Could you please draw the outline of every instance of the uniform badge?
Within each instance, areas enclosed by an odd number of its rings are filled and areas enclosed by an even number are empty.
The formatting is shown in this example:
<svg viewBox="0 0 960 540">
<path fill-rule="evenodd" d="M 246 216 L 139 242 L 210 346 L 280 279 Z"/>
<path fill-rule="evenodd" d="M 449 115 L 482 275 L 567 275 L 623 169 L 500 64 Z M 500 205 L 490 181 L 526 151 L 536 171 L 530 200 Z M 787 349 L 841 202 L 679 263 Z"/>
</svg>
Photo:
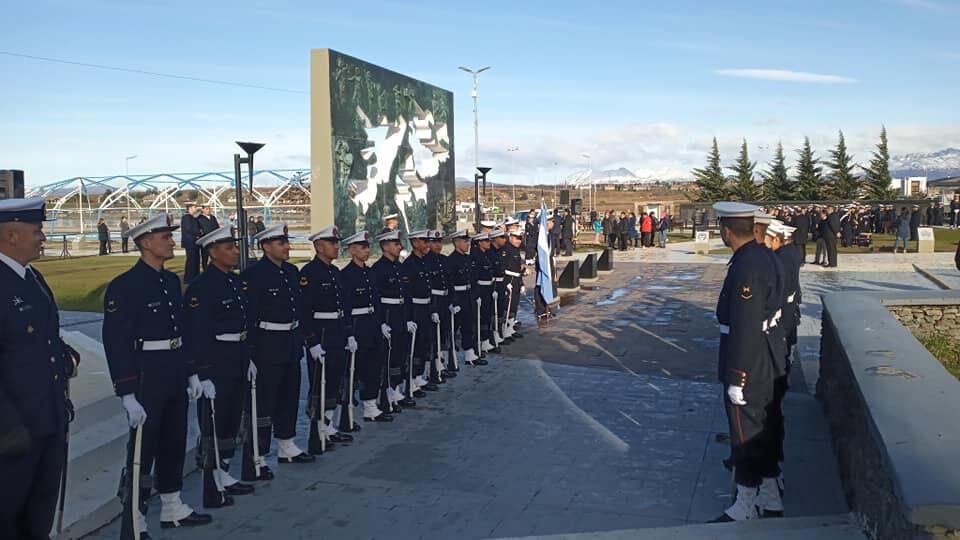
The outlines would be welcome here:
<svg viewBox="0 0 960 540">
<path fill-rule="evenodd" d="M 116 305 L 116 301 L 114 300 L 109 300 L 107 303 L 106 307 L 106 311 L 112 313 L 117 311 L 118 309 Z"/>
<path fill-rule="evenodd" d="M 307 277 L 305 276 L 301 276 L 299 281 L 299 285 L 302 287 L 306 287 L 308 285 L 309 281 Z"/>
<path fill-rule="evenodd" d="M 28 324 L 26 328 L 26 332 L 29 334 L 33 333 L 34 329 L 32 326 Z"/>
<path fill-rule="evenodd" d="M 23 299 L 17 296 L 15 296 L 12 300 L 13 305 L 14 307 L 18 307 L 24 303 Z"/>
<path fill-rule="evenodd" d="M 200 303 L 198 298 L 196 297 L 192 297 L 189 301 L 189 307 L 194 308 L 200 307 Z"/>
<path fill-rule="evenodd" d="M 753 296 L 751 288 L 749 285 L 744 285 L 741 287 L 741 291 L 740 295 L 743 300 L 750 300 Z"/>
</svg>

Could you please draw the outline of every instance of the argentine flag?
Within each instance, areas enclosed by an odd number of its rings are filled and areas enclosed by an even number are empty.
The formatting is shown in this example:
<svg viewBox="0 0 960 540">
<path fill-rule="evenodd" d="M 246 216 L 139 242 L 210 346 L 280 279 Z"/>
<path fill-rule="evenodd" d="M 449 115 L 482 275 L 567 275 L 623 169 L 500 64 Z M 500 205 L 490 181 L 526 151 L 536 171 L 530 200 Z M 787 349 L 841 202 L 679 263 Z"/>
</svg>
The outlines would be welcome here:
<svg viewBox="0 0 960 540">
<path fill-rule="evenodd" d="M 539 231 L 537 245 L 538 257 L 537 264 L 538 270 L 536 283 L 540 288 L 541 295 L 545 303 L 548 304 L 554 301 L 551 268 L 551 246 L 548 236 L 548 227 L 547 208 L 544 201 L 542 201 L 539 217 Z"/>
</svg>

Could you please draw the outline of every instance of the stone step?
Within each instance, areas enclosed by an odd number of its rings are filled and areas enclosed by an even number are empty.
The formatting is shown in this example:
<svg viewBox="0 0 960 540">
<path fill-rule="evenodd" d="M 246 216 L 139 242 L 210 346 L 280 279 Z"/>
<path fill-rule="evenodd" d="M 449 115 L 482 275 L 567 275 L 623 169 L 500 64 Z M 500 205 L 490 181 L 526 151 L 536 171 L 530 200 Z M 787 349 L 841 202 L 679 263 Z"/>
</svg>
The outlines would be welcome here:
<svg viewBox="0 0 960 540">
<path fill-rule="evenodd" d="M 121 508 L 117 493 L 120 476 L 126 456 L 126 446 L 129 431 L 125 413 L 109 382 L 102 344 L 80 332 L 62 331 L 63 339 L 81 354 L 81 372 L 77 379 L 76 392 L 72 393 L 77 410 L 75 418 L 70 427 L 70 443 L 66 498 L 62 532 L 56 536 L 59 540 L 79 538 L 107 524 L 119 515 Z M 196 414 L 191 403 L 188 419 L 187 453 L 184 474 L 193 473 L 194 455 L 197 434 Z"/>
<path fill-rule="evenodd" d="M 761 540 L 771 538 L 782 540 L 846 540 L 867 539 L 853 516 L 845 514 L 844 515 L 767 519 L 736 523 L 700 524 L 660 528 L 635 529 L 513 538 L 502 538 L 497 540 L 633 540 L 639 538 L 646 540 L 692 540 L 696 539 L 735 540 Z"/>
</svg>

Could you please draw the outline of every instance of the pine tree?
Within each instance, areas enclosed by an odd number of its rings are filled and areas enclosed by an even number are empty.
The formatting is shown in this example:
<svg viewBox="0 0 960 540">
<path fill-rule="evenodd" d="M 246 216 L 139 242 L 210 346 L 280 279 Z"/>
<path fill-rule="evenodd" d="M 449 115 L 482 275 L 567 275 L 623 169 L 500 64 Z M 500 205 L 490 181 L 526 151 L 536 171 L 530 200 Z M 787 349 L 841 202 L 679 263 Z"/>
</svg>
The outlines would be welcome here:
<svg viewBox="0 0 960 540">
<path fill-rule="evenodd" d="M 876 200 L 881 200 L 897 198 L 897 191 L 891 187 L 891 177 L 889 167 L 889 155 L 887 137 L 887 133 L 884 125 L 881 130 L 880 137 L 880 141 L 877 145 L 877 150 L 875 151 L 869 165 L 863 187 L 865 194 L 870 198 Z"/>
<path fill-rule="evenodd" d="M 848 153 L 843 134 L 840 130 L 837 146 L 830 151 L 832 161 L 824 162 L 829 170 L 828 194 L 832 197 L 839 200 L 851 200 L 859 197 L 862 179 L 854 174 L 853 170 L 856 166 L 853 160 L 853 156 Z"/>
<path fill-rule="evenodd" d="M 754 180 L 754 170 L 757 163 L 749 161 L 747 143 L 744 138 L 737 160 L 734 165 L 728 168 L 735 173 L 734 179 L 734 183 L 730 190 L 731 198 L 742 201 L 756 201 L 760 199 L 761 193 L 760 187 Z"/>
<path fill-rule="evenodd" d="M 797 164 L 797 179 L 795 192 L 798 200 L 809 201 L 816 201 L 822 199 L 822 169 L 819 165 L 819 161 L 816 157 L 811 147 L 809 138 L 805 137 L 803 146 L 798 152 L 799 156 Z"/>
<path fill-rule="evenodd" d="M 697 201 L 710 202 L 726 199 L 728 191 L 725 175 L 723 175 L 720 163 L 721 161 L 716 138 L 714 136 L 711 150 L 708 154 L 707 159 L 707 165 L 703 168 L 697 168 L 692 171 L 698 190 Z"/>
<path fill-rule="evenodd" d="M 768 171 L 760 173 L 763 179 L 762 188 L 762 193 L 764 200 L 771 200 L 776 201 L 791 200 L 794 196 L 793 192 L 795 187 L 789 178 L 788 169 L 785 163 L 782 142 L 778 142 L 777 149 L 773 161 L 770 162 Z"/>
</svg>

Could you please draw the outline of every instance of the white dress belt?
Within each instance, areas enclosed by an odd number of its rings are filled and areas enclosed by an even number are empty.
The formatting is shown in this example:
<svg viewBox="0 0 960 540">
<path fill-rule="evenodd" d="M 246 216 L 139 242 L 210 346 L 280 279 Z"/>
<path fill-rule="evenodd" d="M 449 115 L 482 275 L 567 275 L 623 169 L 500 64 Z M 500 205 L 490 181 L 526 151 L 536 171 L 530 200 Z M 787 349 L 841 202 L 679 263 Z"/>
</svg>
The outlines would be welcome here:
<svg viewBox="0 0 960 540">
<path fill-rule="evenodd" d="M 335 311 L 331 312 L 313 312 L 312 319 L 319 320 L 336 320 L 340 318 L 343 312 L 340 311 Z"/>
<path fill-rule="evenodd" d="M 512 271 L 510 270 L 505 270 L 505 274 L 508 276 L 515 277 L 521 277 L 521 273 Z"/>
<path fill-rule="evenodd" d="M 261 329 L 269 331 L 290 331 L 296 329 L 299 325 L 299 320 L 293 320 L 295 321 L 284 323 L 278 323 L 266 321 L 259 322 L 258 327 Z"/>
<path fill-rule="evenodd" d="M 216 341 L 225 342 L 244 342 L 247 336 L 247 331 L 243 331 L 238 333 L 228 333 L 218 334 L 214 337 Z"/>
<path fill-rule="evenodd" d="M 454 291 L 461 292 L 468 291 L 470 290 L 470 286 L 469 284 L 467 285 L 455 285 L 454 287 Z"/>
<path fill-rule="evenodd" d="M 351 315 L 355 316 L 358 315 L 365 315 L 374 313 L 375 311 L 374 307 L 370 306 L 368 307 L 363 307 L 353 308 L 351 311 Z"/>
<path fill-rule="evenodd" d="M 380 300 L 382 304 L 397 305 L 402 305 L 404 302 L 404 298 L 383 297 L 382 296 Z"/>
<path fill-rule="evenodd" d="M 141 351 L 155 351 L 174 350 L 179 349 L 182 345 L 182 338 L 178 336 L 173 338 L 160 340 L 141 340 Z"/>
<path fill-rule="evenodd" d="M 493 284 L 493 281 L 483 280 L 478 280 L 477 279 L 476 284 L 482 286 L 489 286 Z"/>
<path fill-rule="evenodd" d="M 431 293 L 436 296 L 446 296 L 448 292 L 447 290 L 435 289 L 431 289 Z"/>
<path fill-rule="evenodd" d="M 431 298 L 413 298 L 411 299 L 414 304 L 423 305 L 429 305 L 431 302 Z"/>
</svg>

